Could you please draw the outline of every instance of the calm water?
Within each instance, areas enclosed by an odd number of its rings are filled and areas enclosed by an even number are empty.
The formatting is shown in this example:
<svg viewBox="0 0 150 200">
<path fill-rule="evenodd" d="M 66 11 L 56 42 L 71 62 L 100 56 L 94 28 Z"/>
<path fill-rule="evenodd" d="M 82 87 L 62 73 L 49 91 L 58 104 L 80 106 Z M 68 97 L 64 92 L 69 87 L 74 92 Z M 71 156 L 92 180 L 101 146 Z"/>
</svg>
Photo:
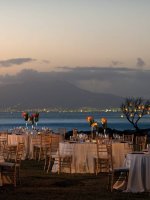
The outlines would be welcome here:
<svg viewBox="0 0 150 200">
<path fill-rule="evenodd" d="M 74 128 L 76 128 L 80 131 L 90 130 L 90 128 L 86 120 L 87 115 L 88 116 L 93 116 L 96 122 L 97 120 L 101 126 L 100 120 L 102 117 L 106 117 L 108 121 L 108 127 L 114 129 L 122 130 L 127 129 L 133 129 L 132 127 L 125 117 L 121 119 L 121 113 L 119 112 L 97 112 L 91 113 L 69 112 L 62 113 L 64 112 L 52 112 L 46 113 L 42 112 L 44 113 L 40 113 L 40 116 L 38 124 L 38 128 L 47 127 L 55 131 L 56 130 L 61 127 L 66 127 L 68 132 Z M 0 112 L 0 130 L 6 130 L 13 129 L 13 128 L 25 126 L 25 122 L 23 118 L 22 117 L 20 112 L 13 112 L 11 113 L 7 112 Z M 143 118 L 142 118 L 139 123 L 139 127 L 142 128 L 150 128 L 150 116 L 148 115 Z M 31 128 L 31 126 L 29 123 L 28 127 Z"/>
</svg>

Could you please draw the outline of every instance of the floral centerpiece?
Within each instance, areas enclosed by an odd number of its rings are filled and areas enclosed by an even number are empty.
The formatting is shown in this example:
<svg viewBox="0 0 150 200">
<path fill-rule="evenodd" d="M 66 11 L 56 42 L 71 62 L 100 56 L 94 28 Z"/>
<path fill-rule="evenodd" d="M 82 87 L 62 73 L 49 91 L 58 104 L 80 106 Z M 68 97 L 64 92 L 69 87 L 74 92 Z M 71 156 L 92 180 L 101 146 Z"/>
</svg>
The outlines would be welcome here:
<svg viewBox="0 0 150 200">
<path fill-rule="evenodd" d="M 22 116 L 25 120 L 26 121 L 28 121 L 28 114 L 29 116 L 28 112 L 24 112 L 23 111 Z"/>
<path fill-rule="evenodd" d="M 88 116 L 86 119 L 88 122 L 90 126 L 94 123 L 94 118 L 92 116 Z"/>
<path fill-rule="evenodd" d="M 28 123 L 29 122 L 32 126 L 33 129 L 33 126 L 36 122 L 36 127 L 37 125 L 38 120 L 39 122 L 39 113 L 37 112 L 30 115 L 29 114 L 28 112 L 24 112 L 23 111 L 22 116 L 25 120 L 26 122 L 26 128 Z"/>
<path fill-rule="evenodd" d="M 35 115 L 31 114 L 28 119 L 29 123 L 31 123 L 32 127 L 34 124 L 34 116 Z"/>
<path fill-rule="evenodd" d="M 97 129 L 98 127 L 98 123 L 96 122 L 94 122 L 90 125 L 94 128 Z"/>
<path fill-rule="evenodd" d="M 37 112 L 33 114 L 34 120 L 34 122 L 36 123 L 36 127 L 39 120 L 39 113 Z"/>
<path fill-rule="evenodd" d="M 98 130 L 98 121 L 97 123 L 94 119 L 94 117 L 90 116 L 89 115 L 86 119 L 88 122 L 91 128 L 91 132 L 92 138 L 95 138 L 96 134 L 96 133 Z"/>
<path fill-rule="evenodd" d="M 24 119 L 26 123 L 26 127 L 27 127 L 27 123 L 29 115 L 28 112 L 24 112 L 23 111 L 22 116 Z"/>
</svg>

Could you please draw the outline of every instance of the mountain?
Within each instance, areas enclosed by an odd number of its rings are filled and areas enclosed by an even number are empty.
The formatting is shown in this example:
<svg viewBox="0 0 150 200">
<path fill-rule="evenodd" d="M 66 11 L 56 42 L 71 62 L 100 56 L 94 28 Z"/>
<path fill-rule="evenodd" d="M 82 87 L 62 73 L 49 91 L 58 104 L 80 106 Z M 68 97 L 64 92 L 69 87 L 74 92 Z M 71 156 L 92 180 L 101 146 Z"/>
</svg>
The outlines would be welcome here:
<svg viewBox="0 0 150 200">
<path fill-rule="evenodd" d="M 102 108 L 115 107 L 119 107 L 124 98 L 110 94 L 102 94 L 94 93 L 87 91 L 86 91 L 75 86 L 74 85 L 64 81 L 52 80 L 47 81 L 42 81 L 38 80 L 40 81 L 29 81 L 25 83 L 17 83 L 10 85 L 4 85 L 0 87 L 0 105 L 3 106 L 10 106 L 19 104 L 24 108 L 36 108 L 53 107 L 72 108 L 87 107 Z"/>
</svg>

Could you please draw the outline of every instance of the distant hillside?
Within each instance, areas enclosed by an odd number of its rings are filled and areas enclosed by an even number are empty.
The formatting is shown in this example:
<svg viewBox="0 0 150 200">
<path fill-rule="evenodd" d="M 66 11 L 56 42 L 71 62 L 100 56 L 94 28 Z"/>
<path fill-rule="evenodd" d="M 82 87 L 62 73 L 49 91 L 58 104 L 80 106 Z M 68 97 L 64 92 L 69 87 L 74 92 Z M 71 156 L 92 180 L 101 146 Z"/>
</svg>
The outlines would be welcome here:
<svg viewBox="0 0 150 200">
<path fill-rule="evenodd" d="M 119 107 L 121 103 L 123 100 L 123 98 L 110 94 L 99 94 L 86 91 L 79 88 L 67 82 L 50 80 L 51 81 L 40 81 L 32 82 L 30 81 L 26 83 L 17 84 L 1 86 L 0 89 L 0 105 L 3 106 L 8 106 L 12 105 L 21 104 L 22 107 L 29 107 L 33 108 L 38 107 L 40 108 L 45 107 L 54 107 L 73 108 L 86 107 L 105 108 L 111 106 L 115 107 Z"/>
</svg>

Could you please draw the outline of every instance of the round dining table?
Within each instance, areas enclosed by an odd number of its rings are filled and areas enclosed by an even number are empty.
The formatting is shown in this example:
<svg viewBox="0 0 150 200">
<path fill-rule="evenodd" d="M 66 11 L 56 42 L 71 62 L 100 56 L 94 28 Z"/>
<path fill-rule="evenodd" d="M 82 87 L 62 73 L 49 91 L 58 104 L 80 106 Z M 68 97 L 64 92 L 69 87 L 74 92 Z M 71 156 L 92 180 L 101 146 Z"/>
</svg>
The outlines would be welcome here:
<svg viewBox="0 0 150 200">
<path fill-rule="evenodd" d="M 68 154 L 68 148 L 69 149 L 71 149 L 70 153 L 72 156 L 71 172 L 74 173 L 93 173 L 95 172 L 94 167 L 94 158 L 97 157 L 97 146 L 95 142 L 76 142 L 69 141 L 65 142 L 60 142 L 59 144 L 59 148 L 60 156 L 63 155 Z M 131 150 L 129 147 L 128 143 L 114 142 L 112 144 L 112 149 L 113 163 L 114 167 L 122 167 L 125 159 L 125 155 L 131 151 Z M 52 172 L 57 172 L 58 168 L 54 161 L 53 169 L 52 167 Z M 69 170 L 67 169 L 63 169 L 63 172 L 69 172 Z"/>
<path fill-rule="evenodd" d="M 129 167 L 129 174 L 127 186 L 126 192 L 138 193 L 143 192 L 150 192 L 150 153 L 138 152 L 135 152 L 127 154 L 125 162 L 125 166 L 128 167 Z"/>
</svg>

